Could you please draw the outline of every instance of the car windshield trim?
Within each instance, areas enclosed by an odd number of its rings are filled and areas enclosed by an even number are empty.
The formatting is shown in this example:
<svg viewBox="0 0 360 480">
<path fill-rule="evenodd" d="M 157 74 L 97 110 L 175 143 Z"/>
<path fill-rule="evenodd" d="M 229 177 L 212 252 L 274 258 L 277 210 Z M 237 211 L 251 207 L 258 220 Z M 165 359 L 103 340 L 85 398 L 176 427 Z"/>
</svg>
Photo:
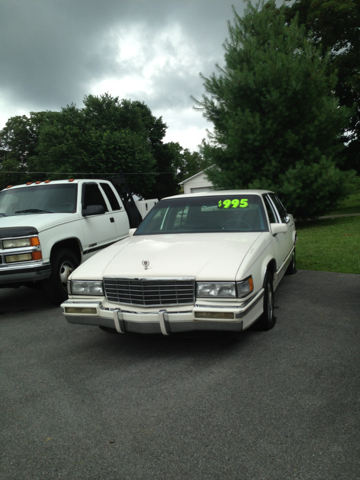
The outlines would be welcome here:
<svg viewBox="0 0 360 480">
<path fill-rule="evenodd" d="M 210 196 L 188 196 L 165 199 L 157 203 L 141 223 L 136 231 L 134 236 L 147 235 L 179 234 L 200 233 L 237 233 L 262 232 L 269 231 L 268 223 L 261 196 L 254 194 L 221 194 Z"/>
</svg>

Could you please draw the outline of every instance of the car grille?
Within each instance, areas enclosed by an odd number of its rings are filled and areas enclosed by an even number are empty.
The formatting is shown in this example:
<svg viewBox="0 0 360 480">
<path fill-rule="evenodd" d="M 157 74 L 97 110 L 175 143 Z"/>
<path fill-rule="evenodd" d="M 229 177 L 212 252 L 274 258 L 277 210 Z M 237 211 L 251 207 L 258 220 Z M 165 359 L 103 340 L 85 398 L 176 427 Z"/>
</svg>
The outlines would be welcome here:
<svg viewBox="0 0 360 480">
<path fill-rule="evenodd" d="M 105 294 L 108 300 L 112 302 L 117 303 L 145 306 L 165 306 L 194 303 L 195 291 L 195 283 L 194 279 L 141 279 L 137 280 L 127 279 L 115 279 L 104 279 Z"/>
</svg>

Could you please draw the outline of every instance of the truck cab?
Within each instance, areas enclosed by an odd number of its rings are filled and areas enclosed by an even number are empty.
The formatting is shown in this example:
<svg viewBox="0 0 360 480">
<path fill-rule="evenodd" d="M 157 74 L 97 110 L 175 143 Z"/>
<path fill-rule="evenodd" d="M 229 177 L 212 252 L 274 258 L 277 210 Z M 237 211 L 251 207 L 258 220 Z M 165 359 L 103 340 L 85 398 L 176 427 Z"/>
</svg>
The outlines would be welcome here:
<svg viewBox="0 0 360 480">
<path fill-rule="evenodd" d="M 51 302 L 59 304 L 67 298 L 67 278 L 75 268 L 100 250 L 128 236 L 130 226 L 137 226 L 142 217 L 138 211 L 136 218 L 129 219 L 129 206 L 125 204 L 114 185 L 108 180 L 79 179 L 38 182 L 15 186 L 10 186 L 0 192 L 0 288 L 18 287 L 23 285 L 36 288 L 43 288 Z"/>
</svg>

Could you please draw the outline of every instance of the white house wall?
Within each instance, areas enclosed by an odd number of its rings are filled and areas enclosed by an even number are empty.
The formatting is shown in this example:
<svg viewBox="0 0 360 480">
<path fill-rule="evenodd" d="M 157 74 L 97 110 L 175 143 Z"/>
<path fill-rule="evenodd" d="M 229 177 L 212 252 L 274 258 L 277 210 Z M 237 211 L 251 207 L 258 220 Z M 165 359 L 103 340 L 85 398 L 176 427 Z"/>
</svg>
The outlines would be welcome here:
<svg viewBox="0 0 360 480">
<path fill-rule="evenodd" d="M 214 188 L 213 187 L 212 183 L 207 179 L 205 173 L 200 173 L 200 174 L 195 176 L 195 177 L 183 182 L 184 188 L 184 194 L 202 192 L 210 191 Z"/>
</svg>

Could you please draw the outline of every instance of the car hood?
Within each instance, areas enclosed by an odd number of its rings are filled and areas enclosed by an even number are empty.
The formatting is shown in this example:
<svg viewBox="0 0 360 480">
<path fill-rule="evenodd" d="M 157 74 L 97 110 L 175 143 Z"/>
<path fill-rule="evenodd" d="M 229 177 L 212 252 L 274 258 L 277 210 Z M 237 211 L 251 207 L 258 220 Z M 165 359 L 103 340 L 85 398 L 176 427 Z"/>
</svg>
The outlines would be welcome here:
<svg viewBox="0 0 360 480">
<path fill-rule="evenodd" d="M 65 213 L 40 213 L 38 214 L 21 214 L 10 216 L 4 217 L 0 217 L 0 228 L 14 227 L 31 226 L 37 229 L 39 233 L 44 230 L 63 224 L 78 220 L 78 214 L 74 213 L 73 214 Z"/>
<path fill-rule="evenodd" d="M 237 280 L 237 273 L 241 264 L 250 250 L 253 252 L 255 243 L 263 244 L 260 240 L 265 233 L 256 232 L 254 233 L 231 233 L 164 235 L 133 236 L 108 248 L 91 258 L 77 269 L 72 277 L 85 280 L 106 277 L 142 278 L 157 277 L 194 277 L 199 280 Z M 150 263 L 146 270 L 143 264 L 145 261 Z"/>
</svg>

